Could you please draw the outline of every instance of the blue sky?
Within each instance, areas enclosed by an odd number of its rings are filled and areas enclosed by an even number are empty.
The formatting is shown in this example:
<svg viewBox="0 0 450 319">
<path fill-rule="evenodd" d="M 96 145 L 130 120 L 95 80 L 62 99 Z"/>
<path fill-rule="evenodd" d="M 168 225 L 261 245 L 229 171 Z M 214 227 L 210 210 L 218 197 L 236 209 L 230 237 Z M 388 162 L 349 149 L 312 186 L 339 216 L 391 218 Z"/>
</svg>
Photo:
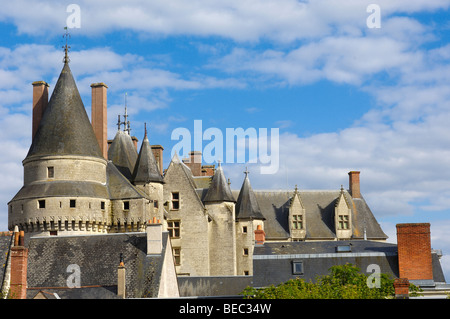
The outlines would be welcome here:
<svg viewBox="0 0 450 319">
<path fill-rule="evenodd" d="M 391 242 L 395 242 L 395 224 L 405 222 L 431 222 L 433 248 L 443 250 L 442 265 L 450 278 L 450 237 L 446 231 L 450 226 L 450 48 L 450 2 L 443 0 L 389 1 L 337 0 L 309 1 L 282 0 L 214 1 L 79 1 L 75 2 L 18 0 L 2 4 L 0 15 L 0 73 L 1 145 L 4 150 L 0 167 L 0 200 L 4 208 L 0 218 L 0 228 L 7 229 L 7 203 L 23 184 L 22 164 L 31 143 L 31 117 L 32 81 L 46 80 L 52 89 L 62 68 L 64 27 L 73 12 L 67 12 L 68 5 L 74 2 L 80 9 L 80 28 L 70 28 L 70 65 L 87 110 L 90 115 L 90 83 L 103 82 L 108 85 L 108 135 L 113 139 L 118 114 L 123 114 L 125 93 L 133 134 L 142 140 L 144 123 L 148 124 L 151 143 L 164 145 L 164 166 L 169 163 L 171 150 L 177 142 L 171 139 L 171 133 L 178 128 L 193 130 L 194 120 L 202 120 L 203 129 L 216 128 L 225 133 L 226 128 L 279 128 L 279 169 L 275 175 L 259 174 L 259 164 L 224 163 L 224 170 L 235 189 L 241 186 L 245 166 L 249 167 L 252 185 L 256 189 L 293 189 L 297 183 L 299 189 L 339 189 L 341 184 L 348 188 L 348 170 L 361 170 L 361 191 Z M 368 4 L 376 4 L 380 9 L 380 28 L 368 28 Z"/>
</svg>

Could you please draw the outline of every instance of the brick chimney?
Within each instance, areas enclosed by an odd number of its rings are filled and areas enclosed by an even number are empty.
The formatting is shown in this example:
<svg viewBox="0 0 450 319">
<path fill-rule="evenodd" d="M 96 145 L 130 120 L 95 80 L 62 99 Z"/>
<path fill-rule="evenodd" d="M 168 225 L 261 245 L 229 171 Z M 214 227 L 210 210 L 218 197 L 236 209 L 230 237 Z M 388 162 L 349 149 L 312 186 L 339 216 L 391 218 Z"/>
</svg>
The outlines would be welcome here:
<svg viewBox="0 0 450 319">
<path fill-rule="evenodd" d="M 120 260 L 118 268 L 118 276 L 117 289 L 117 293 L 118 297 L 123 298 L 127 297 L 126 296 L 126 270 L 124 264 L 123 255 L 121 252 L 120 256 Z"/>
<path fill-rule="evenodd" d="M 264 244 L 265 240 L 265 234 L 264 230 L 263 230 L 261 225 L 257 225 L 257 230 L 254 231 L 255 235 L 255 242 L 257 245 L 261 245 Z"/>
<path fill-rule="evenodd" d="M 193 176 L 202 176 L 202 155 L 201 151 L 191 151 L 189 154 L 190 157 L 187 159 L 183 159 L 183 163 L 185 163 L 191 170 Z"/>
<path fill-rule="evenodd" d="M 407 278 L 397 278 L 394 280 L 394 284 L 395 298 L 398 299 L 408 299 L 409 297 L 409 288 L 410 284 Z"/>
<path fill-rule="evenodd" d="M 32 128 L 32 138 L 34 138 L 43 115 L 48 103 L 48 90 L 49 86 L 46 82 L 42 81 L 36 81 L 32 83 L 33 87 L 33 100 L 32 105 L 33 109 Z"/>
<path fill-rule="evenodd" d="M 406 278 L 410 281 L 415 280 L 433 280 L 430 231 L 430 223 L 407 223 L 405 224 L 396 224 L 397 232 L 398 260 L 399 266 L 399 278 Z"/>
<path fill-rule="evenodd" d="M 163 226 L 161 222 L 154 217 L 153 220 L 149 220 L 146 227 L 147 241 L 147 255 L 156 254 L 161 254 L 162 248 L 162 236 Z"/>
<path fill-rule="evenodd" d="M 163 152 L 164 148 L 160 145 L 153 145 L 151 146 L 157 165 L 158 163 L 159 170 L 162 175 L 163 172 Z"/>
<path fill-rule="evenodd" d="M 351 171 L 348 173 L 349 177 L 349 187 L 350 193 L 352 196 L 352 198 L 361 198 L 360 189 L 360 172 L 358 171 Z"/>
<path fill-rule="evenodd" d="M 28 249 L 24 247 L 24 231 L 14 233 L 14 245 L 11 249 L 11 267 L 10 290 L 10 294 L 11 298 L 16 299 L 26 299 L 27 283 L 27 271 Z"/>
<path fill-rule="evenodd" d="M 90 85 L 92 89 L 91 116 L 92 126 L 104 158 L 107 159 L 108 157 L 107 128 L 107 87 L 104 83 L 94 83 Z"/>
</svg>

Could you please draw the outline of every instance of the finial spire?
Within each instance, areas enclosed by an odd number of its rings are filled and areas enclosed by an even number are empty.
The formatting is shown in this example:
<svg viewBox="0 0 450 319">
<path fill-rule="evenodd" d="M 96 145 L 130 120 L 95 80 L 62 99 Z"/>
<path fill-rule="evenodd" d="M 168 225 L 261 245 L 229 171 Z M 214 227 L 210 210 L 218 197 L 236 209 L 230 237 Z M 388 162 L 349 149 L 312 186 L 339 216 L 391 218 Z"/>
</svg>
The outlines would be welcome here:
<svg viewBox="0 0 450 319">
<path fill-rule="evenodd" d="M 124 120 L 122 123 L 120 120 L 120 115 L 118 115 L 118 121 L 117 126 L 118 124 L 118 129 L 119 131 L 122 124 L 124 125 L 124 132 L 127 132 L 129 136 L 130 134 L 131 136 L 131 132 L 130 121 L 126 120 L 128 119 L 127 108 L 127 93 L 125 93 L 125 109 Z"/>
<path fill-rule="evenodd" d="M 147 137 L 147 127 L 146 122 L 144 123 L 145 133 L 144 138 Z"/>
<path fill-rule="evenodd" d="M 247 166 L 245 172 L 244 170 L 245 177 L 248 177 L 249 171 L 248 172 L 248 168 Z"/>
<path fill-rule="evenodd" d="M 70 34 L 69 34 L 67 26 L 63 28 L 65 29 L 65 33 L 62 38 L 65 38 L 66 43 L 65 44 L 63 47 L 65 51 L 65 55 L 63 60 L 64 64 L 68 64 L 70 61 L 69 57 L 68 56 L 68 52 L 70 48 L 70 46 L 68 46 L 68 39 L 70 38 Z"/>
</svg>

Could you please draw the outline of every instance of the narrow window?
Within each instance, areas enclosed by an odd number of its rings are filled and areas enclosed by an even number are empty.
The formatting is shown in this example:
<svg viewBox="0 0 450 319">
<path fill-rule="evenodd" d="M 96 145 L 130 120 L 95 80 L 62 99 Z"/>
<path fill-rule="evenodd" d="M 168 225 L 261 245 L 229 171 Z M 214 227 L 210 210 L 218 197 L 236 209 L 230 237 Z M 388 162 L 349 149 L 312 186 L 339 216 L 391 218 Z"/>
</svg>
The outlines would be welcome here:
<svg viewBox="0 0 450 319">
<path fill-rule="evenodd" d="M 248 270 L 244 270 L 244 274 L 245 276 L 249 276 L 249 271 Z"/>
<path fill-rule="evenodd" d="M 75 208 L 76 206 L 76 200 L 75 199 L 71 199 L 70 202 L 70 206 L 69 204 L 70 208 Z"/>
<path fill-rule="evenodd" d="M 54 168 L 52 165 L 51 167 L 47 167 L 47 177 L 50 178 L 54 178 Z"/>
<path fill-rule="evenodd" d="M 168 221 L 168 230 L 170 238 L 180 238 L 180 221 Z"/>
<path fill-rule="evenodd" d="M 242 231 L 243 233 L 247 233 L 247 226 L 243 226 Z"/>
<path fill-rule="evenodd" d="M 38 200 L 38 208 L 40 209 L 44 209 L 46 205 L 46 204 L 45 200 Z"/>
<path fill-rule="evenodd" d="M 105 202 L 103 201 L 101 201 L 101 210 L 105 210 Z"/>
<path fill-rule="evenodd" d="M 158 208 L 159 207 L 158 200 L 154 200 L 154 208 Z"/>
<path fill-rule="evenodd" d="M 172 209 L 174 210 L 178 210 L 180 206 L 179 197 L 179 192 L 172 192 Z"/>
<path fill-rule="evenodd" d="M 249 251 L 248 248 L 244 248 L 243 251 L 243 256 L 248 256 L 249 255 Z"/>
<path fill-rule="evenodd" d="M 173 255 L 175 266 L 180 266 L 181 264 L 181 248 L 177 247 L 174 247 L 173 250 Z"/>
<path fill-rule="evenodd" d="M 125 210 L 129 210 L 130 208 L 130 202 L 128 201 L 124 201 L 123 204 L 123 209 Z"/>
</svg>

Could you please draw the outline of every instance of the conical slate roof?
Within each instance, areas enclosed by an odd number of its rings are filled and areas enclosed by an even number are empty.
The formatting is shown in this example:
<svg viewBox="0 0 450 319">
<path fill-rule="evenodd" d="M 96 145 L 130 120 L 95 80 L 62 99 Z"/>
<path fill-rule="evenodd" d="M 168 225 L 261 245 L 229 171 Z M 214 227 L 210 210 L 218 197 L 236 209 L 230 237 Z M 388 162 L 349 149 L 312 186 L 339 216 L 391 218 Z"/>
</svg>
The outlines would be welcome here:
<svg viewBox="0 0 450 319">
<path fill-rule="evenodd" d="M 74 79 L 68 64 L 66 61 L 62 70 L 51 97 L 30 147 L 27 157 L 34 156 L 59 155 L 71 155 L 90 156 L 103 158 L 101 151 L 82 101 Z"/>
<path fill-rule="evenodd" d="M 137 184 L 143 183 L 154 182 L 163 183 L 163 178 L 160 173 L 157 163 L 151 148 L 147 134 L 147 130 L 145 130 L 145 135 L 139 153 L 134 169 L 132 179 L 133 183 Z"/>
<path fill-rule="evenodd" d="M 108 159 L 112 161 L 113 163 L 124 176 L 131 180 L 134 169 L 137 159 L 138 155 L 136 149 L 130 136 L 124 131 L 118 130 L 114 139 L 108 150 Z"/>
<path fill-rule="evenodd" d="M 243 184 L 239 193 L 238 199 L 236 205 L 236 219 L 265 219 L 258 204 L 256 197 L 252 189 L 248 176 L 248 172 L 245 172 L 246 174 Z"/>
<path fill-rule="evenodd" d="M 236 202 L 233 196 L 230 188 L 224 174 L 220 162 L 214 175 L 209 188 L 202 202 L 225 202 L 223 201 L 232 202 Z"/>
</svg>

